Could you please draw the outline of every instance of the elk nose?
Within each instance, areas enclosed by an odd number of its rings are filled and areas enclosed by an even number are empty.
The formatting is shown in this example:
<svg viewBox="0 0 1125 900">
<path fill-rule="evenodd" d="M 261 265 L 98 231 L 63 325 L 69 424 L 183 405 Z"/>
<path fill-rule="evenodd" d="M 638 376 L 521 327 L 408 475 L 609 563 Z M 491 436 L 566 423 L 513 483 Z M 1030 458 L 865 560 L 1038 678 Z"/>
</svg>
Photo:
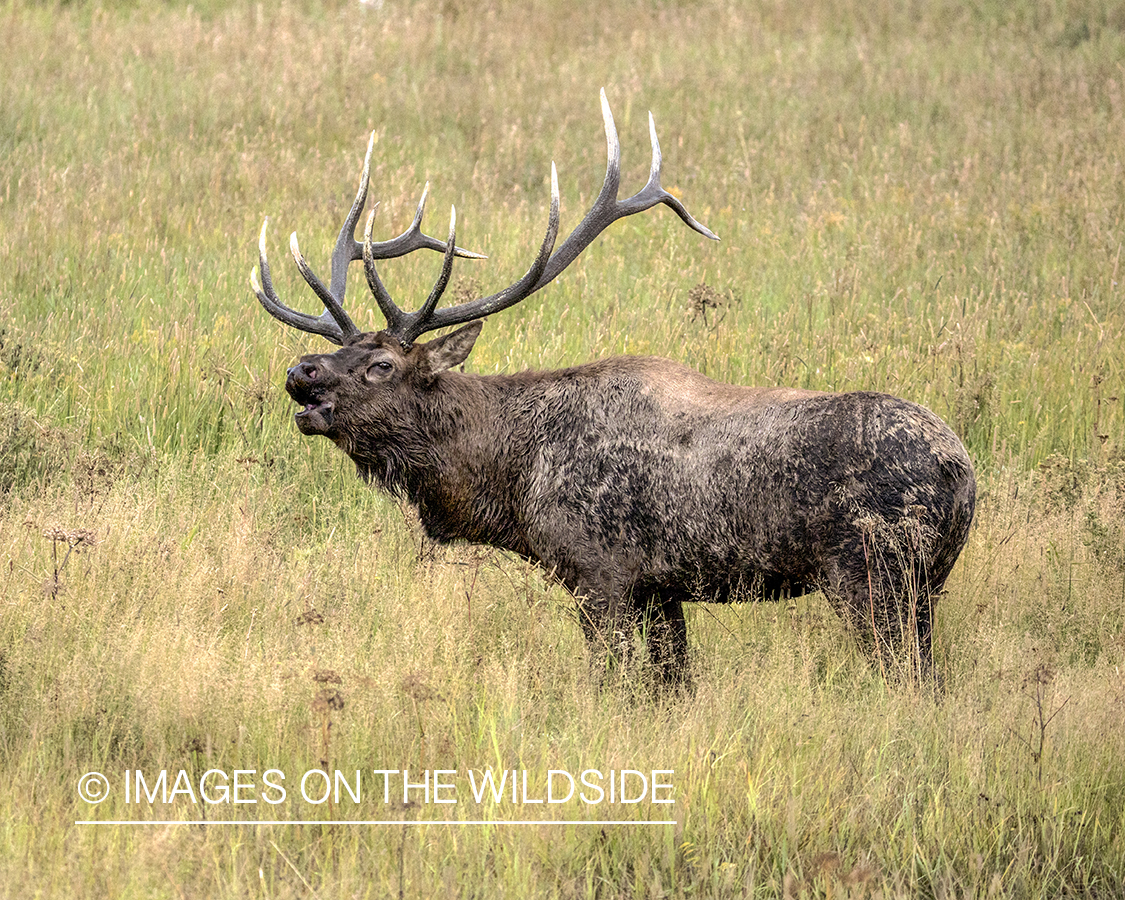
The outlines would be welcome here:
<svg viewBox="0 0 1125 900">
<path fill-rule="evenodd" d="M 307 362 L 301 362 L 296 365 L 288 369 L 287 374 L 290 381 L 296 380 L 309 381 L 315 380 L 318 376 L 318 371 L 315 366 Z"/>
</svg>

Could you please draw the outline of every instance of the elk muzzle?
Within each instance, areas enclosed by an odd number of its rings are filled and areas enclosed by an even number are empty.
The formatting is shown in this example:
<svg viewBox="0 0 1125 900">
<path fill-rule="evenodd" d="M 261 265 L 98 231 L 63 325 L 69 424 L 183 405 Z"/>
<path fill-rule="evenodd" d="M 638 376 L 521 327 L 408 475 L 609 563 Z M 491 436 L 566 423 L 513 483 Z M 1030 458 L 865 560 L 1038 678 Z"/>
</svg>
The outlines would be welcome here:
<svg viewBox="0 0 1125 900">
<path fill-rule="evenodd" d="M 286 390 L 295 402 L 301 407 L 295 414 L 295 421 L 299 430 L 306 435 L 325 434 L 330 430 L 334 422 L 333 403 L 326 395 L 326 391 L 320 379 L 321 371 L 315 364 L 303 360 L 288 370 L 286 385 Z"/>
</svg>

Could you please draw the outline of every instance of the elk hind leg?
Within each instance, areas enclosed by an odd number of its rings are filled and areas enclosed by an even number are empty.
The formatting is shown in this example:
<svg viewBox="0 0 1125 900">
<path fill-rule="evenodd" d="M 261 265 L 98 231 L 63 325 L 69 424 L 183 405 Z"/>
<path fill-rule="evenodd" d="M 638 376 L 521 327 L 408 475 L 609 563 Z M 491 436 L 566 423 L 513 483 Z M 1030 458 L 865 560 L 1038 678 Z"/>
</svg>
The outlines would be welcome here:
<svg viewBox="0 0 1125 900">
<path fill-rule="evenodd" d="M 933 591 L 922 579 L 913 576 L 908 567 L 901 566 L 895 558 L 872 559 L 870 552 L 862 568 L 856 566 L 825 592 L 832 604 L 851 627 L 860 645 L 877 669 L 890 681 L 908 680 L 921 683 L 931 680 L 934 674 L 932 655 Z"/>
</svg>

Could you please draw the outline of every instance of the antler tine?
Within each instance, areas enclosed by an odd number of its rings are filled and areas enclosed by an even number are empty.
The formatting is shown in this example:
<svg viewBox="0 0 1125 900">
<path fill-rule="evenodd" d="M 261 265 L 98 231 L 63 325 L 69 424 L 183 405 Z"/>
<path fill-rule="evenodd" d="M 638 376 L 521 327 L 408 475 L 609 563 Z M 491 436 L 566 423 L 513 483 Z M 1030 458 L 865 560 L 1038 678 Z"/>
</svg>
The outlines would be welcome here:
<svg viewBox="0 0 1125 900">
<path fill-rule="evenodd" d="M 421 226 L 430 185 L 427 181 L 411 224 L 404 232 L 397 237 L 386 241 L 372 243 L 372 255 L 374 259 L 388 259 L 400 257 L 419 249 L 428 249 L 444 253 L 447 244 L 422 232 Z M 454 252 L 457 257 L 472 259 L 487 259 L 485 255 L 457 247 Z M 350 261 L 362 259 L 364 251 L 363 244 L 353 241 L 354 246 L 351 250 Z"/>
<path fill-rule="evenodd" d="M 604 89 L 600 96 L 607 147 L 607 172 L 601 189 L 591 209 L 552 256 L 551 252 L 558 229 L 558 197 L 557 174 L 552 163 L 552 205 L 547 237 L 533 266 L 520 281 L 495 294 L 453 307 L 434 311 L 429 319 L 415 327 L 413 337 L 432 330 L 486 316 L 514 305 L 551 282 L 593 242 L 601 232 L 619 218 L 642 212 L 660 203 L 670 206 L 689 227 L 708 238 L 718 240 L 717 236 L 691 216 L 681 202 L 662 188 L 659 182 L 662 160 L 653 117 L 649 116 L 652 159 L 648 182 L 638 193 L 622 201 L 617 199 L 620 180 L 620 141 Z"/>
<path fill-rule="evenodd" d="M 402 320 L 406 313 L 396 305 L 383 284 L 376 270 L 372 249 L 371 236 L 374 218 L 379 204 L 376 204 L 369 215 L 365 226 L 363 263 L 365 275 L 370 289 L 389 327 L 393 327 Z M 423 204 L 425 200 L 425 194 L 423 194 Z"/>
<path fill-rule="evenodd" d="M 454 258 L 457 254 L 455 234 L 456 230 L 456 211 L 454 206 L 451 210 L 449 239 L 446 243 L 442 271 L 427 300 L 420 309 L 412 313 L 405 312 L 394 303 L 379 277 L 371 251 L 370 236 L 374 213 L 369 216 L 365 232 L 364 270 L 370 287 L 387 322 L 386 332 L 400 341 L 404 347 L 409 348 L 418 335 L 426 331 L 425 325 L 430 319 L 450 280 Z"/>
<path fill-rule="evenodd" d="M 259 244 L 259 261 L 261 272 L 261 282 L 259 283 L 257 269 L 252 270 L 250 278 L 251 286 L 262 306 L 273 316 L 284 324 L 306 332 L 321 335 L 335 344 L 342 345 L 344 340 L 344 333 L 341 325 L 328 309 L 317 317 L 295 311 L 281 302 L 273 286 L 266 250 L 266 233 L 269 220 L 266 216 L 260 235 Z"/>
<path fill-rule="evenodd" d="M 452 270 L 453 260 L 456 253 L 455 239 L 456 235 L 456 208 L 451 206 L 451 213 L 449 235 L 441 273 L 424 305 L 417 313 L 418 320 L 423 323 L 429 319 L 448 285 Z"/>
<path fill-rule="evenodd" d="M 333 293 L 336 293 L 337 279 L 346 280 L 347 264 L 364 258 L 364 245 L 354 239 L 354 232 L 366 200 L 370 174 L 370 162 L 377 133 L 373 131 L 370 136 L 359 187 L 355 200 L 340 232 L 332 259 Z M 427 249 L 445 252 L 445 243 L 423 233 L 421 227 L 429 186 L 427 181 L 411 225 L 400 236 L 387 241 L 372 243 L 372 254 L 375 259 L 397 258 L 419 249 Z M 457 255 L 466 258 L 486 258 L 479 254 L 458 248 Z"/>
<path fill-rule="evenodd" d="M 366 152 L 358 191 L 356 197 L 339 233 L 331 261 L 331 279 L 330 288 L 332 295 L 342 303 L 345 295 L 347 274 L 350 262 L 362 257 L 362 247 L 358 257 L 354 251 L 358 245 L 354 238 L 354 232 L 367 198 L 370 175 L 370 163 L 375 141 L 375 131 L 371 132 Z"/>
<path fill-rule="evenodd" d="M 290 249 L 299 271 L 309 286 L 323 303 L 326 311 L 338 323 L 343 339 L 360 333 L 342 306 L 346 287 L 346 265 L 342 267 L 342 271 L 337 277 L 336 266 L 333 267 L 332 287 L 326 287 L 312 270 L 300 251 L 296 232 L 292 232 L 290 239 Z"/>
<path fill-rule="evenodd" d="M 548 226 L 537 257 L 523 278 L 504 290 L 483 298 L 453 307 L 434 311 L 426 320 L 418 322 L 411 337 L 411 341 L 425 332 L 487 316 L 516 304 L 546 283 L 543 278 L 557 239 L 560 222 L 559 210 L 560 204 L 557 171 L 552 161 L 551 172 L 551 199 Z"/>
<path fill-rule="evenodd" d="M 649 179 L 644 188 L 631 198 L 618 204 L 619 213 L 618 217 L 646 210 L 657 203 L 663 203 L 673 209 L 685 224 L 705 237 L 717 241 L 721 239 L 691 216 L 681 202 L 662 188 L 660 184 L 660 176 L 662 164 L 662 158 L 653 115 L 649 111 L 649 125 L 652 156 Z"/>
</svg>

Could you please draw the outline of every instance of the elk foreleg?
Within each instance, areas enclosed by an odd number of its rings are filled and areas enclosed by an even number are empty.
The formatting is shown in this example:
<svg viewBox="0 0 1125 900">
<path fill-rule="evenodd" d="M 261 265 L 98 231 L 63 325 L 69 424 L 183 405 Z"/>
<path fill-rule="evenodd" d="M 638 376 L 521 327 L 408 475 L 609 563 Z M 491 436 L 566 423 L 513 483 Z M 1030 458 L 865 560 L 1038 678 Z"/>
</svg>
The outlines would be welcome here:
<svg viewBox="0 0 1125 900">
<path fill-rule="evenodd" d="M 690 689 L 691 677 L 688 656 L 687 631 L 682 602 L 679 597 L 665 595 L 657 590 L 634 598 L 638 609 L 642 610 L 641 631 L 646 643 L 653 674 L 660 686 L 676 689 Z"/>
<path fill-rule="evenodd" d="M 609 599 L 578 594 L 578 610 L 590 656 L 590 670 L 593 681 L 600 686 L 624 677 L 634 661 L 634 637 L 640 619 L 626 597 L 619 596 Z"/>
<path fill-rule="evenodd" d="M 683 689 L 690 687 L 687 632 L 682 603 L 679 597 L 666 595 L 658 590 L 643 590 L 635 588 L 610 601 L 586 596 L 579 598 L 579 611 L 590 652 L 591 673 L 596 683 L 603 685 L 609 680 L 628 680 L 645 674 L 636 657 L 636 640 L 639 634 L 647 649 L 650 674 L 659 688 Z"/>
</svg>

